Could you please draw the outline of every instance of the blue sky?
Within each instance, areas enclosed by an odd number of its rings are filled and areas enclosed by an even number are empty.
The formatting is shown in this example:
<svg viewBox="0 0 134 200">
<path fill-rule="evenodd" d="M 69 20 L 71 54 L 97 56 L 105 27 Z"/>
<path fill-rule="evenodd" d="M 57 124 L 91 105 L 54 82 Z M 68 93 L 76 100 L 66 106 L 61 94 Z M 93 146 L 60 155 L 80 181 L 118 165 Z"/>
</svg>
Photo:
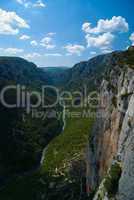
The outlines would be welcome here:
<svg viewBox="0 0 134 200">
<path fill-rule="evenodd" d="M 134 29 L 133 10 L 134 4 L 133 0 L 92 0 L 19 0 L 0 0 L 0 55 L 15 56 L 20 56 L 34 62 L 40 67 L 51 66 L 72 66 L 79 61 L 86 60 L 98 54 L 107 53 L 115 50 L 126 49 L 128 45 L 134 44 Z"/>
</svg>

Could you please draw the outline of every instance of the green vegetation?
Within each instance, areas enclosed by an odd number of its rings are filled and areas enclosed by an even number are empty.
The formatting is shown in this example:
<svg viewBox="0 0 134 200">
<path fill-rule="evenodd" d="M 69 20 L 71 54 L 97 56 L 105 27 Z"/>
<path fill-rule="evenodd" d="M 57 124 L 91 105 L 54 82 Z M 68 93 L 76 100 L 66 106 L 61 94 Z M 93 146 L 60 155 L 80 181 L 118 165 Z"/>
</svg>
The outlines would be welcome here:
<svg viewBox="0 0 134 200">
<path fill-rule="evenodd" d="M 124 99 L 122 98 L 127 98 L 133 94 L 133 92 L 128 93 L 127 91 L 123 94 L 121 94 L 121 98 Z"/>
<path fill-rule="evenodd" d="M 93 118 L 75 117 L 73 113 L 82 112 L 82 109 L 71 109 L 73 117 L 72 118 L 66 117 L 66 125 L 65 129 L 62 134 L 56 137 L 48 146 L 46 153 L 46 155 L 43 166 L 35 173 L 31 172 L 30 174 L 20 176 L 9 182 L 0 192 L 0 199 L 5 200 L 19 200 L 17 199 L 24 200 L 40 200 L 42 195 L 49 200 L 56 199 L 70 199 L 73 194 L 74 200 L 78 199 L 81 191 L 80 192 L 81 182 L 81 177 L 83 185 L 83 177 L 82 171 L 85 170 L 85 163 L 83 163 L 84 155 L 89 135 L 93 122 Z M 71 162 L 73 162 L 73 167 L 68 173 L 68 167 Z M 55 174 L 55 169 L 58 168 L 61 173 Z M 87 198 L 83 196 L 83 200 Z"/>
<path fill-rule="evenodd" d="M 130 47 L 127 51 L 121 52 L 118 54 L 114 54 L 115 59 L 117 60 L 119 65 L 122 67 L 126 64 L 127 65 L 129 65 L 127 66 L 133 69 L 134 69 L 134 49 Z"/>
<path fill-rule="evenodd" d="M 113 96 L 112 100 L 112 104 L 113 104 L 116 109 L 117 107 L 117 97 L 115 96 Z"/>
<path fill-rule="evenodd" d="M 14 108 L 6 108 L 0 101 L 0 133 L 1 137 L 0 144 L 0 158 L 1 162 L 0 171 L 0 176 L 3 180 L 5 177 L 10 178 L 15 174 L 19 174 L 30 170 L 34 168 L 39 164 L 41 153 L 43 149 L 49 142 L 55 136 L 60 133 L 62 127 L 62 123 L 60 119 L 52 118 L 46 118 L 35 116 L 35 114 L 33 118 L 33 113 L 26 114 L 26 106 Z M 45 73 L 35 65 L 23 59 L 14 57 L 0 57 L 0 92 L 6 86 L 12 85 L 16 86 L 17 84 L 24 85 L 27 93 L 33 91 L 40 93 L 41 85 L 49 84 Z M 18 94 L 15 89 L 7 91 L 5 95 L 6 102 L 13 104 L 16 104 L 16 98 Z M 34 113 L 42 113 L 45 115 L 47 111 L 51 112 L 51 110 L 46 109 L 39 106 Z M 49 93 L 49 95 L 47 94 L 45 98 L 45 102 L 52 102 L 55 96 Z M 32 104 L 36 104 L 37 98 L 32 95 L 31 100 Z M 54 107 L 55 111 L 62 109 L 58 107 Z"/>
<path fill-rule="evenodd" d="M 49 82 L 48 78 L 45 72 L 37 67 L 34 63 L 29 62 L 24 59 L 16 57 L 0 57 L 0 81 L 13 81 L 18 84 L 21 84 L 29 86 L 33 88 L 40 88 L 38 87 L 42 84 L 48 84 Z"/>
<path fill-rule="evenodd" d="M 124 52 L 125 62 L 129 65 L 134 67 L 134 50 L 129 50 Z"/>
<path fill-rule="evenodd" d="M 53 119 L 46 119 L 43 121 L 39 119 L 34 119 L 30 114 L 26 116 L 25 121 L 22 120 L 22 114 L 26 114 L 23 109 L 6 109 L 0 104 L 0 109 L 1 113 L 0 118 L 2 123 L 0 124 L 1 138 L 0 148 L 2 157 L 0 173 L 3 175 L 3 184 L 4 182 L 4 174 L 9 177 L 8 181 L 4 187 L 0 189 L 0 199 L 5 200 L 25 200 L 39 200 L 45 195 L 43 198 L 51 200 L 52 199 L 70 199 L 73 194 L 75 200 L 77 199 L 82 195 L 81 189 L 85 183 L 85 177 L 83 177 L 83 171 L 85 172 L 84 154 L 88 140 L 89 133 L 93 122 L 93 118 L 84 117 L 80 116 L 80 117 L 75 116 L 76 112 L 82 112 L 82 109 L 71 109 L 70 112 L 74 116 L 66 118 L 66 127 L 62 134 L 58 136 L 50 143 L 46 152 L 46 158 L 42 167 L 37 170 L 36 166 L 38 165 L 42 149 L 57 135 L 61 132 L 61 120 Z M 31 91 L 32 89 L 40 91 L 40 86 L 43 84 L 49 84 L 45 74 L 41 70 L 37 69 L 35 65 L 19 58 L 8 58 L 2 57 L 0 61 L 1 89 L 10 83 L 24 84 L 28 87 L 28 91 Z M 14 104 L 16 95 L 11 93 L 6 97 Z M 50 92 L 47 97 L 47 101 L 51 101 L 54 97 Z M 62 173 L 57 176 L 54 176 L 57 167 Z M 38 111 L 46 111 L 41 108 L 38 108 Z M 55 111 L 60 110 L 58 106 Z M 64 170 L 60 170 L 63 166 Z M 27 170 L 27 174 L 23 172 Z"/>
<path fill-rule="evenodd" d="M 61 67 L 45 67 L 40 69 L 43 69 L 47 76 L 50 78 L 52 85 L 60 87 L 62 87 L 66 84 L 69 79 L 69 72 L 70 68 L 69 67 L 65 67 L 59 66 Z"/>
<path fill-rule="evenodd" d="M 102 181 L 95 196 L 96 200 L 101 200 L 108 199 L 106 198 L 113 200 L 111 199 L 115 199 L 115 195 L 117 194 L 119 181 L 122 172 L 121 163 L 117 161 L 114 161 L 114 162 L 111 166 L 107 173 L 107 174 Z"/>
<path fill-rule="evenodd" d="M 117 162 L 113 164 L 112 165 L 109 171 L 107 176 L 105 177 L 104 186 L 105 187 L 109 197 L 115 196 L 116 192 L 117 194 L 118 189 L 118 185 L 122 170 L 121 169 L 120 163 Z"/>
<path fill-rule="evenodd" d="M 0 146 L 1 160 L 0 173 L 3 177 L 2 181 L 4 182 L 4 178 L 5 176 L 9 177 L 7 184 L 2 188 L 0 190 L 0 199 L 3 200 L 50 200 L 57 199 L 66 200 L 70 199 L 75 200 L 85 200 L 85 157 L 86 146 L 90 138 L 90 144 L 93 151 L 95 150 L 90 137 L 90 133 L 94 119 L 91 115 L 90 119 L 81 115 L 83 111 L 81 108 L 77 109 L 72 108 L 68 110 L 71 115 L 66 116 L 66 125 L 64 130 L 61 135 L 61 120 L 53 119 L 45 119 L 45 121 L 41 121 L 40 119 L 33 119 L 30 114 L 26 118 L 25 124 L 22 120 L 21 115 L 24 111 L 19 109 L 7 110 L 0 105 L 0 122 L 1 139 Z M 0 58 L 0 73 L 1 81 L 4 81 L 22 84 L 28 85 L 28 90 L 37 88 L 39 92 L 41 84 L 52 84 L 57 85 L 61 88 L 68 89 L 69 91 L 80 90 L 84 91 L 84 85 L 88 86 L 88 91 L 96 90 L 100 85 L 105 72 L 108 69 L 106 76 L 108 83 L 110 80 L 110 70 L 119 63 L 121 70 L 127 69 L 128 66 L 133 68 L 134 58 L 133 50 L 124 52 L 114 53 L 111 59 L 109 55 L 98 56 L 87 62 L 83 62 L 79 63 L 70 69 L 64 69 L 57 73 L 53 72 L 44 72 L 33 64 L 19 58 L 10 58 L 4 57 Z M 116 194 L 118 188 L 118 184 L 121 174 L 121 168 L 120 163 L 116 162 L 111 166 L 98 191 L 98 199 L 103 200 L 106 193 L 110 198 Z M 39 162 L 42 149 L 48 144 L 43 165 L 39 169 L 35 168 Z M 109 83 L 107 89 L 115 94 L 117 93 L 117 88 L 113 85 Z M 49 103 L 54 97 L 54 95 L 49 91 L 47 97 Z M 117 100 L 115 95 L 112 100 L 113 105 L 117 108 Z M 9 94 L 8 99 L 14 102 L 14 94 Z M 38 111 L 43 111 L 40 107 Z M 32 170 L 25 173 L 23 172 L 29 170 Z M 14 176 L 10 180 L 12 174 Z"/>
<path fill-rule="evenodd" d="M 71 117 L 66 117 L 66 125 L 65 129 L 62 134 L 55 138 L 48 146 L 45 157 L 43 170 L 44 170 L 50 173 L 55 173 L 56 168 L 59 169 L 66 168 L 72 159 L 81 159 L 82 156 L 83 158 L 85 148 L 88 141 L 89 133 L 91 129 L 93 122 L 93 117 L 89 118 L 81 117 L 78 118 L 74 116 L 75 117 L 69 118 Z M 72 114 L 75 113 L 81 113 L 84 111 L 81 109 L 71 109 Z"/>
</svg>

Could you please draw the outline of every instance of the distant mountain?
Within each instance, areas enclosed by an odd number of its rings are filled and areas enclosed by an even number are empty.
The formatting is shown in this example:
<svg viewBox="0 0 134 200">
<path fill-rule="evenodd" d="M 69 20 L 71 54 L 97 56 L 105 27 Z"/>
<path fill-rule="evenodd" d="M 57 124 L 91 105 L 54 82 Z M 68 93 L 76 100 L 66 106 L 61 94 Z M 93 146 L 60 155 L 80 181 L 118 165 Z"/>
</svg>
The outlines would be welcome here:
<svg viewBox="0 0 134 200">
<path fill-rule="evenodd" d="M 118 56 L 119 54 L 120 56 L 120 52 L 113 52 L 113 53 L 102 55 L 100 55 L 91 59 L 87 61 L 85 61 L 75 64 L 72 68 L 60 67 L 52 68 L 54 67 L 43 68 L 54 85 L 60 86 L 62 88 L 70 90 L 76 90 L 74 89 L 81 90 L 81 92 L 86 85 L 89 91 L 97 88 L 101 82 L 103 75 L 107 68 L 109 68 L 109 65 L 113 63 L 114 65 L 114 55 Z"/>
<path fill-rule="evenodd" d="M 105 72 L 109 73 L 110 68 L 118 63 L 133 63 L 133 55 L 130 50 L 132 49 L 132 46 L 129 50 L 125 51 L 117 51 L 107 54 L 97 56 L 87 61 L 83 61 L 74 65 L 72 68 L 64 68 L 60 67 L 56 68 L 46 68 L 46 70 L 44 70 L 54 85 L 60 86 L 60 88 L 63 88 L 69 90 L 78 90 L 83 91 L 84 87 L 86 86 L 89 91 L 94 90 L 99 87 L 103 78 L 106 74 Z"/>
<path fill-rule="evenodd" d="M 47 76 L 43 70 L 38 68 L 34 63 L 29 62 L 22 58 L 16 57 L 0 57 L 0 81 L 4 80 L 9 81 L 13 81 L 18 84 L 33 85 L 34 85 L 37 87 L 38 85 L 46 83 L 46 85 L 49 81 L 48 77 Z"/>
<path fill-rule="evenodd" d="M 63 71 L 67 69 L 69 69 L 69 67 L 63 66 L 56 66 L 54 67 L 51 66 L 47 67 L 42 67 L 41 69 L 45 70 L 43 71 L 55 72 L 59 71 Z"/>
<path fill-rule="evenodd" d="M 68 67 L 61 66 L 59 67 L 46 67 L 42 68 L 47 75 L 51 81 L 52 84 L 56 86 L 64 86 L 64 85 L 68 79 L 69 78 L 68 75 L 69 75 L 68 72 L 70 68 Z"/>
<path fill-rule="evenodd" d="M 69 89 L 73 90 L 76 89 L 83 90 L 83 87 L 86 86 L 91 90 L 96 88 L 96 86 L 100 83 L 101 79 L 102 76 L 105 70 L 108 65 L 109 60 L 111 56 L 110 54 L 106 54 L 108 55 L 104 55 L 98 56 L 93 58 L 88 61 L 84 61 L 77 64 L 73 67 L 70 69 L 69 74 L 69 80 L 66 87 Z"/>
</svg>

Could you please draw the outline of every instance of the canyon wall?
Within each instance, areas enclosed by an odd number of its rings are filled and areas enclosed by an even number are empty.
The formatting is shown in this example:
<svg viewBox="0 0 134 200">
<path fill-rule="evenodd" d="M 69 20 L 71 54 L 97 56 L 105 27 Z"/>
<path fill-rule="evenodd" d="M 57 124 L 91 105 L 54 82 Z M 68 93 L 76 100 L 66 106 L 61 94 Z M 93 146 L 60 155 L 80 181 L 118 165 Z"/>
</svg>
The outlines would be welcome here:
<svg viewBox="0 0 134 200">
<path fill-rule="evenodd" d="M 100 186 L 95 195 L 94 200 L 106 199 L 129 200 L 134 200 L 134 156 L 133 152 L 134 148 L 134 65 L 126 62 L 120 63 L 115 60 L 114 64 L 109 62 L 110 67 L 104 76 L 100 89 L 100 101 L 97 118 L 92 133 L 90 137 L 89 142 L 87 153 L 87 188 L 91 188 L 91 190 L 95 190 Z M 133 49 L 129 49 L 130 53 L 134 55 Z M 109 190 L 113 187 L 113 192 Z M 115 190 L 114 187 L 116 184 L 117 188 Z M 90 193 L 90 190 L 86 191 Z"/>
</svg>

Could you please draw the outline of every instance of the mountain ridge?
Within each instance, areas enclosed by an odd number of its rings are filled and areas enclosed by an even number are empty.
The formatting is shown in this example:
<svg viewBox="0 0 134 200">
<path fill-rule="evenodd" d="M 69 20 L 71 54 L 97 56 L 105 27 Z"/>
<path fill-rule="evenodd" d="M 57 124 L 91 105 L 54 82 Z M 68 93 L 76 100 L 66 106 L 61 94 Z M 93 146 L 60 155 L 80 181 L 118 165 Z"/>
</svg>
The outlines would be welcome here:
<svg viewBox="0 0 134 200">
<path fill-rule="evenodd" d="M 133 124 L 133 105 L 134 101 L 133 97 L 134 83 L 134 54 L 133 47 L 125 51 L 115 52 L 98 56 L 86 62 L 81 62 L 77 64 L 67 72 L 65 82 L 61 81 L 58 87 L 60 90 L 67 89 L 72 92 L 76 90 L 83 91 L 83 86 L 85 83 L 90 91 L 96 90 L 100 96 L 100 110 L 102 115 L 105 114 L 103 118 L 96 118 L 92 131 L 88 130 L 89 138 L 86 145 L 81 149 L 82 156 L 79 159 L 78 155 L 81 153 L 75 150 L 80 148 L 79 140 L 65 142 L 67 135 L 71 138 L 75 138 L 75 134 L 82 139 L 81 135 L 83 131 L 86 132 L 88 125 L 88 119 L 84 122 L 81 118 L 81 124 L 79 118 L 71 119 L 64 134 L 57 136 L 48 146 L 46 153 L 49 152 L 46 156 L 47 164 L 52 175 L 44 173 L 45 167 L 40 171 L 28 177 L 18 179 L 14 182 L 8 185 L 0 194 L 1 200 L 7 200 L 9 197 L 14 200 L 19 199 L 36 199 L 47 198 L 48 200 L 59 199 L 68 200 L 71 198 L 74 200 L 78 199 L 83 200 L 91 199 L 98 200 L 102 200 L 106 199 L 111 200 L 133 200 L 133 174 L 129 177 L 129 173 L 133 173 Z M 52 156 L 57 161 L 56 156 L 60 159 L 62 158 L 57 164 L 51 160 Z M 73 144 L 73 151 L 71 151 L 69 143 Z M 80 130 L 80 126 L 86 127 L 86 130 Z M 57 150 L 56 152 L 52 149 L 53 145 L 50 144 L 53 144 Z M 64 155 L 63 157 L 63 153 L 69 157 L 69 162 Z M 52 164 L 49 167 L 49 158 Z M 68 146 L 67 150 L 63 147 Z M 61 144 L 65 144 L 62 148 Z M 58 164 L 58 168 L 54 167 Z M 131 182 L 128 181 L 131 177 Z"/>
</svg>

